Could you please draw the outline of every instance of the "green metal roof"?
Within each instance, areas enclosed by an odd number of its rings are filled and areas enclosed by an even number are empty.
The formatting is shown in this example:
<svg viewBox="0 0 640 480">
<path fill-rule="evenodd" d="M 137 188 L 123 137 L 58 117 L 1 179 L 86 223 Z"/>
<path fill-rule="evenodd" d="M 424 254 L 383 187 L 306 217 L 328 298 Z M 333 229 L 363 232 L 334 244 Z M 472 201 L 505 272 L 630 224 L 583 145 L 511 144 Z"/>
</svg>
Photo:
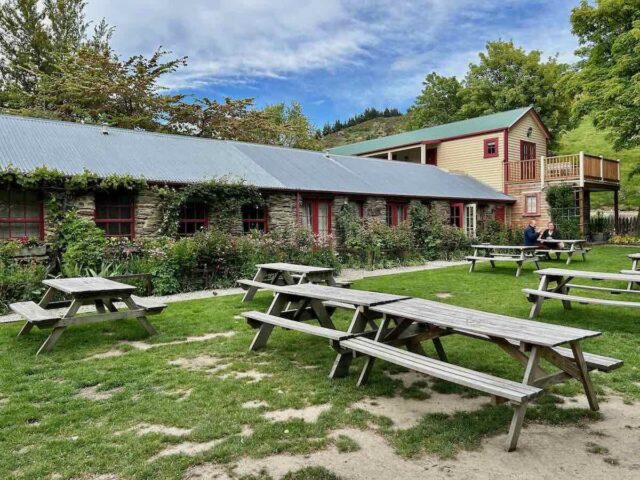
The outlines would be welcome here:
<svg viewBox="0 0 640 480">
<path fill-rule="evenodd" d="M 378 138 L 328 149 L 329 152 L 340 155 L 354 155 L 388 149 L 399 146 L 415 144 L 426 141 L 432 141 L 471 134 L 478 132 L 497 130 L 510 127 L 534 107 L 529 106 L 512 110 L 426 128 Z"/>
</svg>

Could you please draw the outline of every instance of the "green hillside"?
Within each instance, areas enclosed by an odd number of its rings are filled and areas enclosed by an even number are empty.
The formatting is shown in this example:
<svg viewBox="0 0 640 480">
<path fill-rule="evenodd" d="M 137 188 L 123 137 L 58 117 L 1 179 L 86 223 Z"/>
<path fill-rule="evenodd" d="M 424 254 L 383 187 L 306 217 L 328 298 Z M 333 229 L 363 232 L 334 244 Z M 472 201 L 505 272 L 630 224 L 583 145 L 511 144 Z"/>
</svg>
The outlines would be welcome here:
<svg viewBox="0 0 640 480">
<path fill-rule="evenodd" d="M 322 149 L 330 148 L 346 144 L 354 143 L 397 133 L 404 131 L 404 124 L 407 118 L 401 115 L 397 117 L 382 117 L 369 120 L 321 138 Z"/>
<path fill-rule="evenodd" d="M 640 147 L 628 150 L 614 151 L 606 136 L 606 132 L 593 126 L 590 120 L 584 120 L 577 128 L 566 133 L 560 140 L 557 150 L 559 154 L 565 154 L 576 153 L 580 151 L 597 155 L 602 155 L 608 158 L 621 159 L 621 178 L 622 186 L 620 199 L 622 208 L 635 209 L 640 205 L 640 176 L 636 176 L 632 180 L 628 180 L 628 174 L 631 169 L 640 162 Z M 612 205 L 612 193 L 596 193 L 592 197 L 593 207 L 608 206 Z"/>
</svg>

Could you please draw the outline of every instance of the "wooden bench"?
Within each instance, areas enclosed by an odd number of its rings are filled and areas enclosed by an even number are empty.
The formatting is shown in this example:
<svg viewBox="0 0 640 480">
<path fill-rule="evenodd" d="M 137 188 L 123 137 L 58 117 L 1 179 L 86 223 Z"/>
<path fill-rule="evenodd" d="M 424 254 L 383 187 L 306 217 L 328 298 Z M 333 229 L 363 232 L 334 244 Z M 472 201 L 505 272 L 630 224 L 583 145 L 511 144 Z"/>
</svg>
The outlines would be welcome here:
<svg viewBox="0 0 640 480">
<path fill-rule="evenodd" d="M 541 249 L 535 250 L 535 255 L 544 255 L 550 259 L 552 254 L 556 254 L 556 260 L 559 260 L 562 253 L 567 253 L 567 259 L 566 264 L 568 265 L 571 263 L 573 254 L 581 254 L 584 262 L 586 259 L 586 254 L 590 252 L 592 248 L 588 248 L 584 248 L 568 249 L 567 248 L 561 249 Z"/>
<path fill-rule="evenodd" d="M 141 297 L 133 295 L 132 294 L 131 298 L 137 306 L 142 308 L 149 314 L 157 314 L 162 312 L 167 306 L 166 304 L 152 297 Z"/>
<path fill-rule="evenodd" d="M 399 366 L 443 380 L 487 393 L 491 395 L 511 401 L 516 405 L 507 440 L 507 451 L 515 450 L 522 425 L 528 402 L 541 394 L 543 390 L 537 387 L 497 377 L 410 352 L 364 337 L 358 337 L 345 340 L 339 340 L 339 344 L 343 348 L 392 363 Z"/>
<path fill-rule="evenodd" d="M 334 340 L 337 340 L 349 334 L 345 332 L 288 319 L 256 311 L 249 311 L 241 314 L 253 328 L 258 328 L 262 325 L 267 324 L 274 327 L 278 326 L 289 330 L 293 330 Z"/>
<path fill-rule="evenodd" d="M 516 277 L 519 277 L 521 273 L 523 264 L 529 262 L 534 262 L 536 267 L 539 268 L 539 257 L 535 256 L 527 257 L 522 258 L 520 255 L 499 254 L 494 256 L 468 256 L 464 258 L 471 263 L 469 272 L 473 272 L 475 268 L 475 263 L 478 261 L 487 261 L 491 264 L 492 268 L 495 268 L 495 262 L 504 261 L 515 262 L 517 265 Z"/>
<path fill-rule="evenodd" d="M 10 309 L 14 312 L 22 316 L 27 321 L 36 325 L 49 325 L 61 319 L 60 316 L 54 314 L 50 311 L 43 308 L 34 302 L 30 301 L 29 301 L 10 304 Z"/>
<path fill-rule="evenodd" d="M 536 303 L 538 298 L 542 297 L 543 298 L 561 300 L 565 309 L 571 309 L 571 302 L 575 302 L 586 305 L 589 304 L 594 304 L 621 307 L 625 307 L 640 308 L 640 302 L 635 302 L 588 297 L 574 295 L 544 290 L 528 289 L 529 288 L 521 290 L 527 295 L 529 302 Z M 538 312 L 531 311 L 530 318 L 534 318 Z"/>
</svg>

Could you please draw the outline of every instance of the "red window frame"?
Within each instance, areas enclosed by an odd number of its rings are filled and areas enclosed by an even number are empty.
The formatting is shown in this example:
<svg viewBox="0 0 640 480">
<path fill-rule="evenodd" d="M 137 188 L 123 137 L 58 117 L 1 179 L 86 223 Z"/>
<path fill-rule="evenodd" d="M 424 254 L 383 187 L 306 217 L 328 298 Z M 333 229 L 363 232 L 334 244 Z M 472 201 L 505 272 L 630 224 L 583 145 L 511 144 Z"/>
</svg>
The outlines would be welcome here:
<svg viewBox="0 0 640 480">
<path fill-rule="evenodd" d="M 500 205 L 496 208 L 495 213 L 495 220 L 501 223 L 505 223 L 506 215 L 506 210 L 504 205 Z"/>
<path fill-rule="evenodd" d="M 523 216 L 540 216 L 540 193 L 528 193 L 523 196 L 524 200 L 523 211 Z M 536 211 L 532 212 L 528 211 L 528 199 L 533 197 L 537 198 L 536 199 Z"/>
<path fill-rule="evenodd" d="M 7 217 L 0 217 L 0 225 L 7 225 L 8 236 L 0 236 L 0 240 L 7 240 L 26 239 L 30 238 L 26 233 L 27 224 L 38 224 L 38 240 L 44 240 L 44 209 L 43 202 L 39 199 L 35 201 L 35 205 L 38 211 L 38 217 L 26 217 L 27 195 L 31 193 L 35 195 L 35 192 L 7 189 Z M 22 217 L 14 217 L 12 214 L 12 205 L 22 205 Z M 22 204 L 11 200 L 14 195 L 22 195 Z M 19 224 L 22 231 L 20 236 L 14 232 Z"/>
<path fill-rule="evenodd" d="M 327 234 L 332 234 L 332 200 L 319 198 L 308 199 L 303 200 L 302 208 L 306 211 L 307 205 L 311 205 L 311 216 L 310 220 L 311 226 L 311 230 L 314 235 L 320 235 L 319 228 L 319 212 L 320 204 L 327 204 L 327 213 L 328 217 L 327 222 Z"/>
<path fill-rule="evenodd" d="M 266 205 L 259 206 L 263 211 L 263 217 L 245 217 L 245 209 L 250 207 L 251 208 L 259 207 L 255 205 L 244 205 L 242 208 L 242 214 L 243 232 L 248 233 L 253 230 L 257 230 L 267 234 L 268 230 L 268 210 Z M 263 228 L 251 228 L 252 224 L 261 225 Z"/>
<path fill-rule="evenodd" d="M 365 200 L 364 200 L 360 198 L 350 198 L 349 201 L 350 204 L 354 204 L 359 219 L 364 219 L 365 215 Z"/>
<path fill-rule="evenodd" d="M 108 237 L 114 237 L 135 239 L 135 204 L 133 195 L 123 193 L 111 192 L 109 193 L 96 195 L 95 200 L 94 221 L 97 226 L 103 229 Z M 105 217 L 99 215 L 104 208 L 107 212 L 112 211 L 119 212 L 120 217 L 111 217 L 108 213 Z M 122 210 L 129 208 L 129 216 L 122 216 Z M 111 225 L 118 225 L 118 233 L 113 233 Z M 129 233 L 123 231 L 123 225 L 128 225 L 129 229 Z"/>
<path fill-rule="evenodd" d="M 183 236 L 193 236 L 197 231 L 207 229 L 209 226 L 209 216 L 208 205 L 202 202 L 188 202 L 183 205 L 181 209 L 178 227 L 178 235 Z"/>
<path fill-rule="evenodd" d="M 499 156 L 499 138 L 497 137 L 493 137 L 495 138 L 490 138 L 484 139 L 484 158 L 494 158 Z M 495 143 L 495 151 L 493 152 L 489 152 L 489 147 L 491 143 Z"/>
<path fill-rule="evenodd" d="M 450 215 L 449 219 L 450 225 L 455 226 L 459 228 L 464 228 L 464 203 L 450 203 Z"/>
<path fill-rule="evenodd" d="M 408 219 L 408 204 L 405 202 L 400 202 L 388 201 L 387 204 L 387 209 L 386 213 L 387 223 L 388 226 L 393 227 L 397 226 Z"/>
</svg>

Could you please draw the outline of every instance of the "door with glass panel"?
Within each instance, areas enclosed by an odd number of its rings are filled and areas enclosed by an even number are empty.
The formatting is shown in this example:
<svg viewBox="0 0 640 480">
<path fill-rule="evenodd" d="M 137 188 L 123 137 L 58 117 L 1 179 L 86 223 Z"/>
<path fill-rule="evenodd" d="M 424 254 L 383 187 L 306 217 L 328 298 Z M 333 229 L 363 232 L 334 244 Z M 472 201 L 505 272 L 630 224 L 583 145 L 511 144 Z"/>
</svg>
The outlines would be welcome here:
<svg viewBox="0 0 640 480">
<path fill-rule="evenodd" d="M 464 208 L 464 218 L 465 216 L 464 225 L 466 235 L 470 238 L 474 238 L 476 234 L 476 204 L 467 204 Z"/>
</svg>

